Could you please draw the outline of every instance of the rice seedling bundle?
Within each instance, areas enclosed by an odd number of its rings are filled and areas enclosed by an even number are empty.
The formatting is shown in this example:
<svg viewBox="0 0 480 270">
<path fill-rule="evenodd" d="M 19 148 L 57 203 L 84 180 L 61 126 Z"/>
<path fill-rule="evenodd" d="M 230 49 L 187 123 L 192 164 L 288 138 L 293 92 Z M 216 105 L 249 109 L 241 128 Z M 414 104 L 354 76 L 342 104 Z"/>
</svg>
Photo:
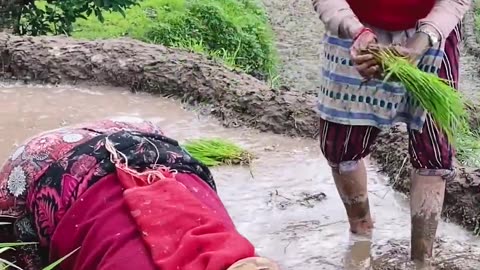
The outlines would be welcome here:
<svg viewBox="0 0 480 270">
<path fill-rule="evenodd" d="M 192 140 L 186 142 L 183 146 L 193 157 L 207 166 L 216 166 L 224 164 L 228 165 L 245 164 L 249 164 L 253 156 L 247 151 L 238 146 L 233 143 L 223 139 L 198 139 Z"/>
<path fill-rule="evenodd" d="M 432 117 L 438 126 L 445 134 L 452 144 L 456 144 L 456 139 L 454 135 L 459 132 L 464 133 L 469 133 L 469 129 L 465 102 L 460 93 L 453 88 L 449 86 L 448 81 L 440 78 L 435 74 L 425 72 L 419 69 L 405 58 L 400 56 L 392 48 L 386 48 L 380 49 L 377 47 L 372 47 L 367 50 L 374 55 L 377 60 L 381 63 L 385 76 L 384 81 L 397 81 L 403 84 L 406 89 Z"/>
</svg>

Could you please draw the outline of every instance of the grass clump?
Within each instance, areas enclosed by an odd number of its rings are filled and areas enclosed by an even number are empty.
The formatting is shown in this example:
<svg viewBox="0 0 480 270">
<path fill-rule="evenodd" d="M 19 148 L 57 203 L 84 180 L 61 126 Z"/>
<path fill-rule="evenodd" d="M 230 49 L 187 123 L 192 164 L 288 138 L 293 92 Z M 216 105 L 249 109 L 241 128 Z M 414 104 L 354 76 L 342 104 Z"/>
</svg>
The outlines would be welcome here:
<svg viewBox="0 0 480 270">
<path fill-rule="evenodd" d="M 385 81 L 392 80 L 401 82 L 409 93 L 414 97 L 416 104 L 420 104 L 425 110 L 429 112 L 439 128 L 445 133 L 450 142 L 456 146 L 458 137 L 453 134 L 469 134 L 470 130 L 468 120 L 465 101 L 459 92 L 449 86 L 448 82 L 431 73 L 423 72 L 406 59 L 396 55 L 393 49 L 384 49 L 372 48 L 371 51 L 382 64 L 385 75 Z"/>
<path fill-rule="evenodd" d="M 253 157 L 252 154 L 231 142 L 221 139 L 198 139 L 187 141 L 183 146 L 193 157 L 208 166 L 229 165 L 239 165 L 250 164 Z"/>
<path fill-rule="evenodd" d="M 103 24 L 92 16 L 85 20 L 80 20 L 75 24 L 73 37 L 92 39 L 127 36 L 147 42 L 173 47 L 184 48 L 197 53 L 202 53 L 223 61 L 228 66 L 242 69 L 246 72 L 264 79 L 274 76 L 277 59 L 273 42 L 273 35 L 268 23 L 268 19 L 262 7 L 254 0 L 143 0 L 138 5 L 127 10 L 124 18 L 121 14 L 113 13 L 103 15 L 105 19 Z"/>
<path fill-rule="evenodd" d="M 462 134 L 459 135 L 457 141 L 457 146 L 456 155 L 459 160 L 463 165 L 471 167 L 480 168 L 480 130 L 476 130 L 478 131 Z"/>
</svg>

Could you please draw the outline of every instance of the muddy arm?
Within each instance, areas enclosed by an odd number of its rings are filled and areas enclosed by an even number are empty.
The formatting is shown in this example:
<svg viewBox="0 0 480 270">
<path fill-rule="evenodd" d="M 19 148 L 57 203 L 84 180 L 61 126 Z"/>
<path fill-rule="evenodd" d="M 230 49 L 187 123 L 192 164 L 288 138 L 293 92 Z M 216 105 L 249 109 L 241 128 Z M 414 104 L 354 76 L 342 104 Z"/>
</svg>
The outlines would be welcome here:
<svg viewBox="0 0 480 270">
<path fill-rule="evenodd" d="M 470 7 L 472 0 L 438 0 L 435 5 L 431 12 L 427 16 L 427 17 L 419 21 L 421 28 L 434 28 L 431 30 L 436 30 L 444 40 L 452 32 L 455 26 L 459 24 Z"/>
<path fill-rule="evenodd" d="M 349 5 L 346 1 L 342 0 L 311 0 L 315 10 L 319 15 L 320 20 L 325 24 L 326 28 L 331 34 L 336 35 L 343 38 L 353 38 L 355 35 L 363 26 L 358 19 L 351 9 Z"/>
</svg>

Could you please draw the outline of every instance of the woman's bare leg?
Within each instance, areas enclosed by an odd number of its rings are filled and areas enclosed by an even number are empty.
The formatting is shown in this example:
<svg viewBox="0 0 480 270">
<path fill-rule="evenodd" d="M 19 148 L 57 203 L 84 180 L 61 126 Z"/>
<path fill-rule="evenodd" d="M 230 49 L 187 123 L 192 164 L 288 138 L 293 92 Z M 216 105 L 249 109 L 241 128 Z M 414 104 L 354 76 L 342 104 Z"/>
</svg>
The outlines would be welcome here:
<svg viewBox="0 0 480 270">
<path fill-rule="evenodd" d="M 333 177 L 339 194 L 344 204 L 348 217 L 350 225 L 350 229 L 352 233 L 361 234 L 368 234 L 373 227 L 373 224 L 370 212 L 367 189 L 367 177 L 365 165 L 362 159 L 356 163 L 356 165 L 350 170 L 345 170 L 340 167 L 338 168 L 332 168 Z"/>
<path fill-rule="evenodd" d="M 435 237 L 442 210 L 445 192 L 445 180 L 440 176 L 424 176 L 414 172 L 411 181 L 410 201 L 411 213 L 411 259 L 420 263 L 428 262 L 432 256 Z"/>
</svg>

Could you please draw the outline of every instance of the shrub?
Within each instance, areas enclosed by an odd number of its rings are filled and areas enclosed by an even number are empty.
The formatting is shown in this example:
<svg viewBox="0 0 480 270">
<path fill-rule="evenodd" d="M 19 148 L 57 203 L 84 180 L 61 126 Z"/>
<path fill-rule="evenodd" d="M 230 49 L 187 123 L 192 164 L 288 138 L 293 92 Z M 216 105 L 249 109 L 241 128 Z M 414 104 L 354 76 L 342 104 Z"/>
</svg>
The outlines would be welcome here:
<svg viewBox="0 0 480 270">
<path fill-rule="evenodd" d="M 162 44 L 166 46 L 184 48 L 200 53 L 204 53 L 217 59 L 221 59 L 228 65 L 240 68 L 249 73 L 265 79 L 275 72 L 276 58 L 271 30 L 268 25 L 268 19 L 262 8 L 251 0 L 144 0 L 140 5 L 127 10 L 125 18 L 118 14 L 105 14 L 105 21 L 103 25 L 92 18 L 78 22 L 74 31 L 74 36 L 91 39 L 127 36 L 151 43 Z"/>
<path fill-rule="evenodd" d="M 61 34 L 70 34 L 72 30 L 72 26 L 78 18 L 85 18 L 85 15 L 92 15 L 100 21 L 103 21 L 103 12 L 116 12 L 123 14 L 126 9 L 136 4 L 136 0 L 117 0 L 113 1 L 101 0 L 48 0 L 44 1 L 26 0 L 7 0 L 0 3 L 2 19 L 0 20 L 1 28 L 13 30 L 14 34 L 25 35 L 31 35 L 35 36 L 39 35 L 52 34 L 56 35 Z"/>
</svg>

